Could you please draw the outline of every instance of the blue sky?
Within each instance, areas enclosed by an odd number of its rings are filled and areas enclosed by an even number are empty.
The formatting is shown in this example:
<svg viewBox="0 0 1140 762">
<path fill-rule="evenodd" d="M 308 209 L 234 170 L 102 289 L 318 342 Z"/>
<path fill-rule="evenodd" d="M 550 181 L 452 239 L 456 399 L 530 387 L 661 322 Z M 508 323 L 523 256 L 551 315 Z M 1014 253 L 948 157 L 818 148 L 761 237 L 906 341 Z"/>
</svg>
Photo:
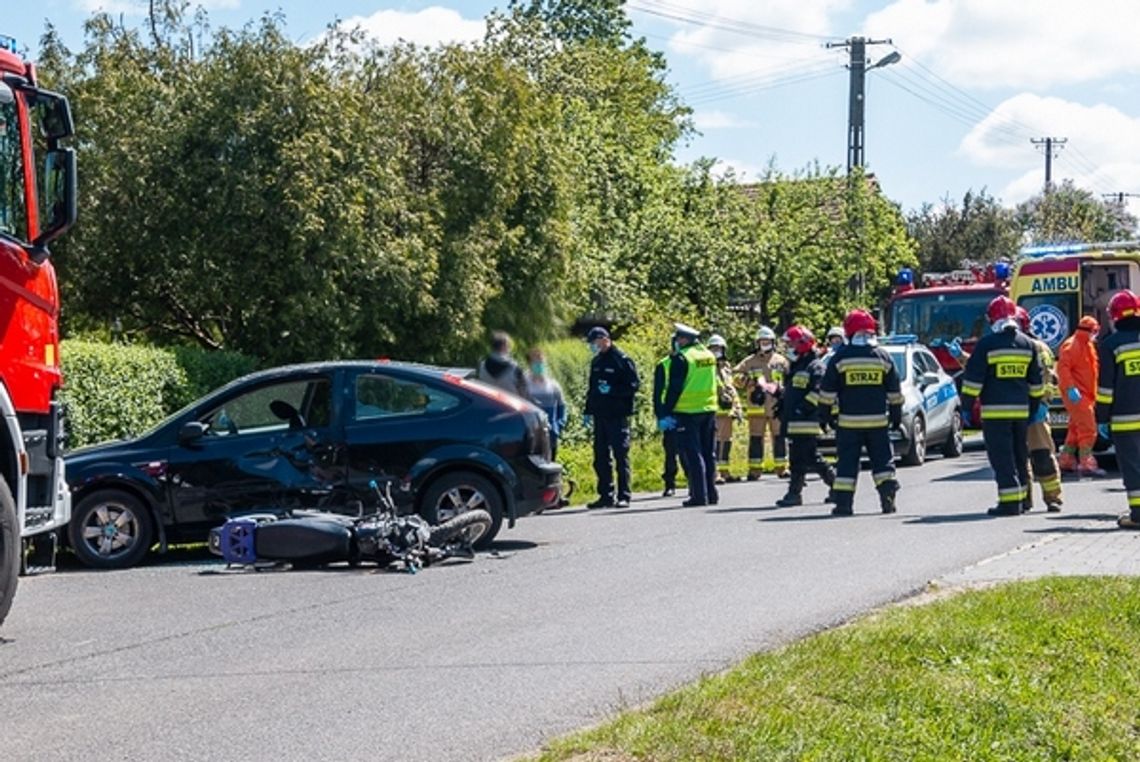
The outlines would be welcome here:
<svg viewBox="0 0 1140 762">
<path fill-rule="evenodd" d="M 1140 24 L 1140 3 L 1123 0 L 1038 0 L 1032 4 L 1006 0 L 628 0 L 635 33 L 668 57 L 671 81 L 693 109 L 700 134 L 677 152 L 679 162 L 710 155 L 751 179 L 771 161 L 787 172 L 817 161 L 826 166 L 845 166 L 848 82 L 845 52 L 824 47 L 856 33 L 894 42 L 867 49 L 873 62 L 897 49 L 902 62 L 869 72 L 867 82 L 865 157 L 887 195 L 908 209 L 983 188 L 1011 205 L 1039 191 L 1044 179 L 1044 158 L 1030 138 L 1068 138 L 1053 162 L 1054 181 L 1069 178 L 1097 194 L 1140 192 L 1139 46 L 1132 37 Z M 400 37 L 426 44 L 479 38 L 484 14 L 507 0 L 322 0 L 204 0 L 214 26 L 238 26 L 266 12 L 283 11 L 290 34 L 299 42 L 313 38 L 336 18 L 358 21 L 384 42 Z M 98 8 L 121 14 L 128 23 L 141 19 L 146 0 L 38 0 L 7 9 L 0 33 L 12 35 L 34 52 L 46 18 L 58 27 L 69 45 L 82 44 L 82 20 Z M 1132 212 L 1140 212 L 1140 199 L 1130 200 Z"/>
</svg>

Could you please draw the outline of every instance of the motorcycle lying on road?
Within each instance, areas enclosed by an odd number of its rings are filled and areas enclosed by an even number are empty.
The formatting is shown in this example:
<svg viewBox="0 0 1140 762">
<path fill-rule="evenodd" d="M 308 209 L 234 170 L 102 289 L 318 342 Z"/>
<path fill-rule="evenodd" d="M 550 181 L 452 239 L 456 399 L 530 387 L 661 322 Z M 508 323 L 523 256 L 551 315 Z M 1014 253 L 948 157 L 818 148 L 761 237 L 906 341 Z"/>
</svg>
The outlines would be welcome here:
<svg viewBox="0 0 1140 762">
<path fill-rule="evenodd" d="M 287 517 L 266 513 L 233 517 L 224 524 L 211 530 L 207 544 L 211 552 L 222 557 L 228 564 L 258 568 L 274 567 L 287 563 L 293 568 L 310 568 L 340 562 L 354 566 L 366 561 L 385 568 L 397 563 L 405 571 L 413 573 L 432 564 L 452 558 L 474 558 L 473 546 L 491 526 L 492 520 L 488 512 L 480 509 L 468 510 L 438 525 L 432 525 L 418 515 L 398 515 L 389 484 L 383 491 L 374 480 L 369 486 L 377 501 L 377 508 L 366 514 L 361 503 L 356 516 L 319 511 L 293 511 Z"/>
</svg>

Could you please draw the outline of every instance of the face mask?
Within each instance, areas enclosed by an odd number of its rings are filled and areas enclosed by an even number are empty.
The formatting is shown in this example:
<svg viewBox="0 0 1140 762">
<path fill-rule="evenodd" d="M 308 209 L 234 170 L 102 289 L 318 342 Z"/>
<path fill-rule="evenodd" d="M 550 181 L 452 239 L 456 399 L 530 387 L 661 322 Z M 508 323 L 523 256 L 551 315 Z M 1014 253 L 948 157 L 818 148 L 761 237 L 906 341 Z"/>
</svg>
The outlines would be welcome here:
<svg viewBox="0 0 1140 762">
<path fill-rule="evenodd" d="M 595 343 L 588 344 L 591 355 L 598 355 L 600 352 L 600 347 Z"/>
<path fill-rule="evenodd" d="M 724 359 L 724 352 L 722 348 L 716 347 L 711 350 L 712 354 L 718 359 Z"/>
<path fill-rule="evenodd" d="M 866 346 L 871 344 L 871 337 L 865 334 L 858 334 L 852 338 L 851 343 L 856 346 Z"/>
<path fill-rule="evenodd" d="M 671 348 L 673 353 L 678 353 L 681 347 L 679 343 L 675 338 L 671 342 Z"/>
<path fill-rule="evenodd" d="M 538 376 L 545 375 L 545 363 L 540 361 L 536 361 L 531 363 L 531 367 L 532 373 Z"/>
<path fill-rule="evenodd" d="M 766 341 L 764 341 L 759 344 L 760 351 L 763 353 L 769 353 L 773 351 L 774 347 L 773 343 Z"/>
<path fill-rule="evenodd" d="M 784 354 L 787 359 L 791 361 L 795 361 L 798 357 L 798 353 L 793 349 L 787 349 Z"/>
<path fill-rule="evenodd" d="M 830 343 L 831 348 L 836 349 L 843 345 L 843 340 L 838 338 L 833 338 Z"/>
</svg>

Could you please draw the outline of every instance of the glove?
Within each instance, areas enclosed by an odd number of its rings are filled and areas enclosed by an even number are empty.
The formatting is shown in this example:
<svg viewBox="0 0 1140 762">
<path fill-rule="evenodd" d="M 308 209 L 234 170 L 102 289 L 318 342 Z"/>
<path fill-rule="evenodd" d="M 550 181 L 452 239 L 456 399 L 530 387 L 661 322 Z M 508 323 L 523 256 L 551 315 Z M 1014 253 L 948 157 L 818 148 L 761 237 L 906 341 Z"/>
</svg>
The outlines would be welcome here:
<svg viewBox="0 0 1140 762">
<path fill-rule="evenodd" d="M 1066 392 L 1066 395 L 1070 403 L 1078 403 L 1081 401 L 1082 397 L 1080 390 L 1075 387 L 1069 387 Z"/>
<path fill-rule="evenodd" d="M 959 411 L 963 426 L 963 428 L 972 428 L 972 421 L 970 407 L 963 406 Z"/>
<path fill-rule="evenodd" d="M 671 431 L 675 429 L 677 425 L 676 419 L 672 416 L 667 416 L 657 420 L 657 429 L 662 432 Z"/>
<path fill-rule="evenodd" d="M 1098 435 L 1102 438 L 1106 440 L 1111 440 L 1111 434 L 1109 424 L 1105 423 L 1101 423 L 1097 425 Z"/>
<path fill-rule="evenodd" d="M 611 389 L 610 385 L 607 381 L 603 380 L 598 382 L 598 390 L 601 394 L 606 395 L 610 393 Z"/>
<path fill-rule="evenodd" d="M 940 347 L 945 343 L 941 337 L 937 337 L 932 339 L 928 345 L 929 348 L 936 348 Z"/>
<path fill-rule="evenodd" d="M 1039 405 L 1035 414 L 1030 421 L 1033 423 L 1042 423 L 1048 420 L 1048 406 L 1043 403 Z"/>
<path fill-rule="evenodd" d="M 889 418 L 890 428 L 894 430 L 901 430 L 902 424 L 902 411 L 900 406 L 891 406 L 889 409 Z"/>
<path fill-rule="evenodd" d="M 589 428 L 592 426 L 593 418 L 591 414 L 586 414 L 582 416 L 582 422 L 584 427 Z"/>
<path fill-rule="evenodd" d="M 946 346 L 951 355 L 956 359 L 961 359 L 964 353 L 959 339 L 957 337 Z"/>
</svg>

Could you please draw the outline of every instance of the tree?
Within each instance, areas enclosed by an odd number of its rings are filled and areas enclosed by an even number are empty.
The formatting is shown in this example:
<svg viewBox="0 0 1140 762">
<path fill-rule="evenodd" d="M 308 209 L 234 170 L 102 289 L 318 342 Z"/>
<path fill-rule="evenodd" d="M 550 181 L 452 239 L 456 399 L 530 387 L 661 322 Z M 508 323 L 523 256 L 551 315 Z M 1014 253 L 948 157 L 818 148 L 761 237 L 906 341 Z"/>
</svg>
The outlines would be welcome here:
<svg viewBox="0 0 1140 762">
<path fill-rule="evenodd" d="M 966 261 L 989 262 L 1004 258 L 1014 259 L 1021 242 L 1021 231 L 1013 211 L 1004 207 L 984 190 L 978 192 L 966 191 L 959 206 L 947 196 L 938 207 L 927 204 L 907 215 L 907 231 L 917 244 L 917 255 L 920 269 L 927 272 L 960 269 Z"/>
<path fill-rule="evenodd" d="M 1098 242 L 1135 238 L 1138 220 L 1122 206 L 1103 202 L 1089 191 L 1075 187 L 1071 180 L 1066 179 L 1060 187 L 1039 194 L 1017 206 L 1016 217 L 1027 243 Z"/>
</svg>

